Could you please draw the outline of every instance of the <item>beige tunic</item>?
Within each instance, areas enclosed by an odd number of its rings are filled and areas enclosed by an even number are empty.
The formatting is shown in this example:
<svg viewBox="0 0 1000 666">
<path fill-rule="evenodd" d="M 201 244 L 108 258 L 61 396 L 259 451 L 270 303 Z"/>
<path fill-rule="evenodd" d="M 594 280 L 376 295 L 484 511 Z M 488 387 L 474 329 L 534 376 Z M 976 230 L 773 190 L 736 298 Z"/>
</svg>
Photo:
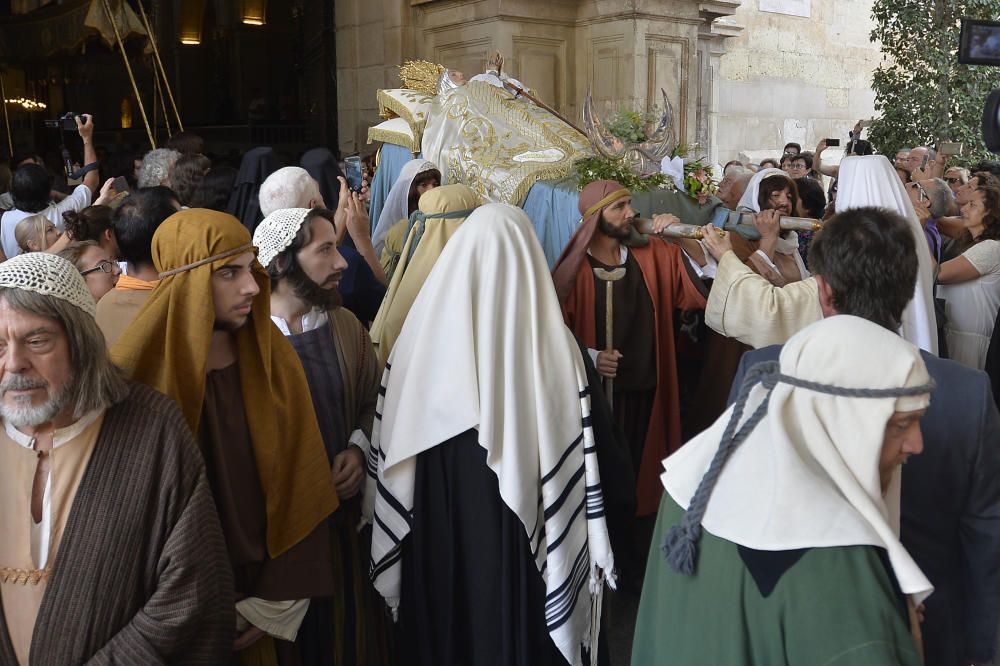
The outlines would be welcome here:
<svg viewBox="0 0 1000 666">
<path fill-rule="evenodd" d="M 725 254 L 719 262 L 715 281 L 710 292 L 705 314 L 707 325 L 719 333 L 756 348 L 783 343 L 801 329 L 823 318 L 816 280 L 811 278 L 791 283 L 779 288 L 753 272 L 732 252 Z"/>
<path fill-rule="evenodd" d="M 13 648 L 20 664 L 27 665 L 35 622 L 46 588 L 51 569 L 78 487 L 95 446 L 103 419 L 103 411 L 85 416 L 78 423 L 54 432 L 49 481 L 46 487 L 42 522 L 35 525 L 31 515 L 31 496 L 38 455 L 31 447 L 31 437 L 10 428 L 0 428 L 0 597 Z"/>
</svg>

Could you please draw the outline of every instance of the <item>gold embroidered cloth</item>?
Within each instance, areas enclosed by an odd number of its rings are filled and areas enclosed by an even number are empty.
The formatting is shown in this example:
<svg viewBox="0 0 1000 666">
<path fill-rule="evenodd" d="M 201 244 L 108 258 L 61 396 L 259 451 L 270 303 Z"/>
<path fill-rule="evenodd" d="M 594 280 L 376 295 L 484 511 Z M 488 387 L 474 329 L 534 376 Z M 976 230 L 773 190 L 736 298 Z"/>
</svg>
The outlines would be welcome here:
<svg viewBox="0 0 1000 666">
<path fill-rule="evenodd" d="M 507 91 L 480 80 L 471 82 L 437 98 L 430 109 L 422 141 L 422 156 L 438 165 L 445 183 L 464 183 L 486 201 L 519 205 L 535 182 L 544 179 L 558 179 L 568 175 L 576 161 L 593 154 L 587 139 L 558 118 L 525 99 L 516 99 Z"/>
</svg>

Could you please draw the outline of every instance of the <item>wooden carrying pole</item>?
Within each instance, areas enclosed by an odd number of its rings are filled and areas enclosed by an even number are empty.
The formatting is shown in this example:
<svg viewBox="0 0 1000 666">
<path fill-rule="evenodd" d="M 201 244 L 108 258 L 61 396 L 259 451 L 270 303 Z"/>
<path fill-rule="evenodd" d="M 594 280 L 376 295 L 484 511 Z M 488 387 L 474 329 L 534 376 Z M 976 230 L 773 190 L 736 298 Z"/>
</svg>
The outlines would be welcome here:
<svg viewBox="0 0 1000 666">
<path fill-rule="evenodd" d="M 9 119 L 5 89 L 5 82 L 3 70 L 0 70 L 0 97 L 2 97 L 3 111 L 5 125 L 9 152 L 9 157 L 13 160 L 13 151 L 12 136 Z M 12 168 L 16 166 L 12 164 Z"/>
<path fill-rule="evenodd" d="M 118 26 L 109 4 L 109 0 L 101 0 L 106 14 L 113 27 L 117 43 L 119 47 L 139 108 L 147 133 L 151 148 L 155 149 L 156 145 L 146 113 L 128 57 Z"/>
<path fill-rule="evenodd" d="M 179 131 L 184 131 L 183 123 L 177 106 L 162 62 L 159 53 L 155 36 L 150 23 L 144 9 L 142 0 L 137 1 L 139 8 L 141 17 L 151 45 L 156 65 L 156 70 L 162 80 L 162 84 L 166 91 L 170 101 L 176 120 Z M 170 127 L 169 122 L 167 120 L 168 134 L 170 134 Z M 166 110 L 164 107 L 164 115 L 166 120 Z"/>
</svg>

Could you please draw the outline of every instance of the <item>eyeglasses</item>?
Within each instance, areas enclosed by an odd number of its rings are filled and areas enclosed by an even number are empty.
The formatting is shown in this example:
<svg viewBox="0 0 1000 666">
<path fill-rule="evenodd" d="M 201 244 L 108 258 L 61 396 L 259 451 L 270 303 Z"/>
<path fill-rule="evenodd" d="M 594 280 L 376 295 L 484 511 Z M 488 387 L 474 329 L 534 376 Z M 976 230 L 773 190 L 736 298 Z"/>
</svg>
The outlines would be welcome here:
<svg viewBox="0 0 1000 666">
<path fill-rule="evenodd" d="M 109 274 L 113 272 L 114 264 L 107 260 L 101 260 L 95 267 L 80 271 L 81 277 L 97 271 L 101 271 Z"/>
<path fill-rule="evenodd" d="M 914 187 L 918 190 L 918 200 L 923 203 L 929 200 L 929 196 L 921 183 L 917 181 L 910 182 L 906 185 Z"/>
<path fill-rule="evenodd" d="M 947 177 L 943 179 L 948 183 L 951 184 L 958 184 L 962 182 L 960 178 L 956 177 Z"/>
</svg>

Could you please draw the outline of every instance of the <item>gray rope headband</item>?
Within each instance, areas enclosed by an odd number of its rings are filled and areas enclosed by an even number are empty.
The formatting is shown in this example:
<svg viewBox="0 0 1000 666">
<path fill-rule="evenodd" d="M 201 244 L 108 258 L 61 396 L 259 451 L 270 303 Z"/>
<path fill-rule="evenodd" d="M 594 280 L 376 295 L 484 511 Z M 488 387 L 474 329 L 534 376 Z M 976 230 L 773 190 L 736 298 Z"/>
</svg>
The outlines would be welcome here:
<svg viewBox="0 0 1000 666">
<path fill-rule="evenodd" d="M 780 383 L 839 397 L 866 398 L 895 398 L 928 394 L 935 386 L 933 381 L 922 386 L 880 389 L 846 388 L 809 381 L 782 374 L 778 361 L 761 362 L 751 368 L 742 382 L 734 408 L 715 455 L 699 484 L 680 523 L 670 528 L 661 547 L 669 565 L 674 571 L 686 575 L 694 574 L 698 540 L 701 535 L 701 524 L 710 497 L 719 476 L 730 455 L 749 435 L 764 417 L 774 388 Z M 768 390 L 765 398 L 742 427 L 736 431 L 751 390 L 758 382 Z"/>
<path fill-rule="evenodd" d="M 407 230 L 407 236 L 408 238 L 415 225 L 417 228 L 417 233 L 410 245 L 407 261 L 411 260 L 415 250 L 421 239 L 424 232 L 426 220 L 433 219 L 446 219 L 467 218 L 475 209 L 473 208 L 449 212 L 427 214 L 417 209 L 410 215 Z"/>
</svg>

